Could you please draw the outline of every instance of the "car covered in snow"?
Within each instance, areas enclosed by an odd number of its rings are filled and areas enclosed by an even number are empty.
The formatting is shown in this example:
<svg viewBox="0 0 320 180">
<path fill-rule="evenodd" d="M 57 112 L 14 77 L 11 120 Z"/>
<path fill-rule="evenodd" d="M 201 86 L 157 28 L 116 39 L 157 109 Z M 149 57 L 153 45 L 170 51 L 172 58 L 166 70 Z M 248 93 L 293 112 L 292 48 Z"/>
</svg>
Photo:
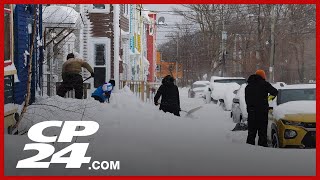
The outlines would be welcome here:
<svg viewBox="0 0 320 180">
<path fill-rule="evenodd" d="M 269 133 L 268 131 L 269 139 L 273 147 L 286 147 L 309 148 L 315 148 L 316 138 L 315 140 L 316 132 L 316 84 L 300 84 L 298 85 L 287 85 L 279 89 L 278 90 L 278 96 L 274 99 L 270 105 L 269 118 Z"/>
<path fill-rule="evenodd" d="M 245 92 L 245 87 L 248 85 L 246 84 L 242 84 L 239 89 L 234 91 L 235 96 L 233 99 L 231 111 L 231 117 L 233 120 L 233 122 L 238 123 L 247 121 L 248 114 L 246 109 Z"/>
<path fill-rule="evenodd" d="M 215 104 L 219 102 L 220 102 L 221 107 L 225 110 L 231 110 L 232 105 L 232 101 L 235 95 L 233 92 L 239 89 L 242 84 L 246 83 L 246 79 L 242 77 L 219 77 L 213 76 L 212 78 L 211 76 L 210 84 L 208 88 L 209 91 L 207 93 L 211 94 L 210 95 L 205 97 L 211 97 L 210 100 L 212 100 Z"/>
<path fill-rule="evenodd" d="M 204 91 L 206 88 L 210 83 L 209 81 L 197 81 L 193 83 L 191 87 L 188 91 L 188 97 L 191 98 L 199 97 L 202 98 L 204 97 Z"/>
</svg>

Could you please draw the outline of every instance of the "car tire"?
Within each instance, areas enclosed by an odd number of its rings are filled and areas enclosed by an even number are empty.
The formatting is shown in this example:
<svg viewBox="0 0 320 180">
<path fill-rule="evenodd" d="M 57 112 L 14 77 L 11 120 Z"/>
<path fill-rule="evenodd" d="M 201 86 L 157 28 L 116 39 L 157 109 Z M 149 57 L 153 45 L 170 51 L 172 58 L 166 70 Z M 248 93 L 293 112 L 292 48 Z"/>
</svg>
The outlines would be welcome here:
<svg viewBox="0 0 320 180">
<path fill-rule="evenodd" d="M 279 148 L 279 138 L 277 132 L 274 130 L 272 130 L 271 139 L 272 147 L 275 148 Z"/>
</svg>

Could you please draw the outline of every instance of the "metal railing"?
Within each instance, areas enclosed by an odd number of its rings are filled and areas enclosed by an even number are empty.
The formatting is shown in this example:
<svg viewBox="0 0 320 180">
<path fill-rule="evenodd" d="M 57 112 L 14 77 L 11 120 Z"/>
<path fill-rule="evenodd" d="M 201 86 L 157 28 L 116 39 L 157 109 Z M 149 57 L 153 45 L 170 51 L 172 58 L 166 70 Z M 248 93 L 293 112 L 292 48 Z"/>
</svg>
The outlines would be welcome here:
<svg viewBox="0 0 320 180">
<path fill-rule="evenodd" d="M 144 102 L 153 102 L 153 100 L 157 90 L 161 84 L 159 83 L 153 83 L 142 81 L 120 80 L 120 88 L 122 88 L 126 86 L 128 86 L 131 91 Z"/>
</svg>

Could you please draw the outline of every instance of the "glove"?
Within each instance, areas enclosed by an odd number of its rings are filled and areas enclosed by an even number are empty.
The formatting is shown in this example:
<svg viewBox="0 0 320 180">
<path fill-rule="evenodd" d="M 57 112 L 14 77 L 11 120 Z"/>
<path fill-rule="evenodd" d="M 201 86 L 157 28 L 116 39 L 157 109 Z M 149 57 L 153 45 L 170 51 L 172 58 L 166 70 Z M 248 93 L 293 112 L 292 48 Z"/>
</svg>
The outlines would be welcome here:
<svg viewBox="0 0 320 180">
<path fill-rule="evenodd" d="M 268 97 L 268 101 L 273 101 L 275 98 L 275 96 L 269 95 Z"/>
<path fill-rule="evenodd" d="M 154 102 L 154 103 L 157 107 L 159 103 L 158 102 Z"/>
<path fill-rule="evenodd" d="M 91 73 L 91 77 L 94 77 L 94 73 Z"/>
</svg>

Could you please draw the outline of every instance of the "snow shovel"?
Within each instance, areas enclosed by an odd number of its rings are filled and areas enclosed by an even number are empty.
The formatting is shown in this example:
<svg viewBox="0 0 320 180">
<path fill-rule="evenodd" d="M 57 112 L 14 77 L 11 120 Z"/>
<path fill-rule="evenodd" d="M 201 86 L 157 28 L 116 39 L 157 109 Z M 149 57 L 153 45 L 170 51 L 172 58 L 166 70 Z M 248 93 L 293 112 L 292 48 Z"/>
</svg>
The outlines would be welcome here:
<svg viewBox="0 0 320 180">
<path fill-rule="evenodd" d="M 248 127 L 246 123 L 240 122 L 239 124 L 238 122 L 232 131 L 244 131 L 248 130 Z"/>
<path fill-rule="evenodd" d="M 186 117 L 188 117 L 193 113 L 198 110 L 202 108 L 202 106 L 201 106 L 194 108 L 188 111 L 182 110 L 179 111 L 186 112 L 186 114 L 187 112 Z M 159 105 L 161 104 L 160 102 Z"/>
<path fill-rule="evenodd" d="M 187 113 L 186 116 L 187 117 L 188 117 L 193 113 L 198 110 L 202 108 L 202 106 L 201 106 L 194 108 L 188 111 L 182 110 L 180 110 Z"/>
<path fill-rule="evenodd" d="M 87 78 L 82 81 L 84 82 L 89 79 L 93 77 L 91 76 Z"/>
</svg>

